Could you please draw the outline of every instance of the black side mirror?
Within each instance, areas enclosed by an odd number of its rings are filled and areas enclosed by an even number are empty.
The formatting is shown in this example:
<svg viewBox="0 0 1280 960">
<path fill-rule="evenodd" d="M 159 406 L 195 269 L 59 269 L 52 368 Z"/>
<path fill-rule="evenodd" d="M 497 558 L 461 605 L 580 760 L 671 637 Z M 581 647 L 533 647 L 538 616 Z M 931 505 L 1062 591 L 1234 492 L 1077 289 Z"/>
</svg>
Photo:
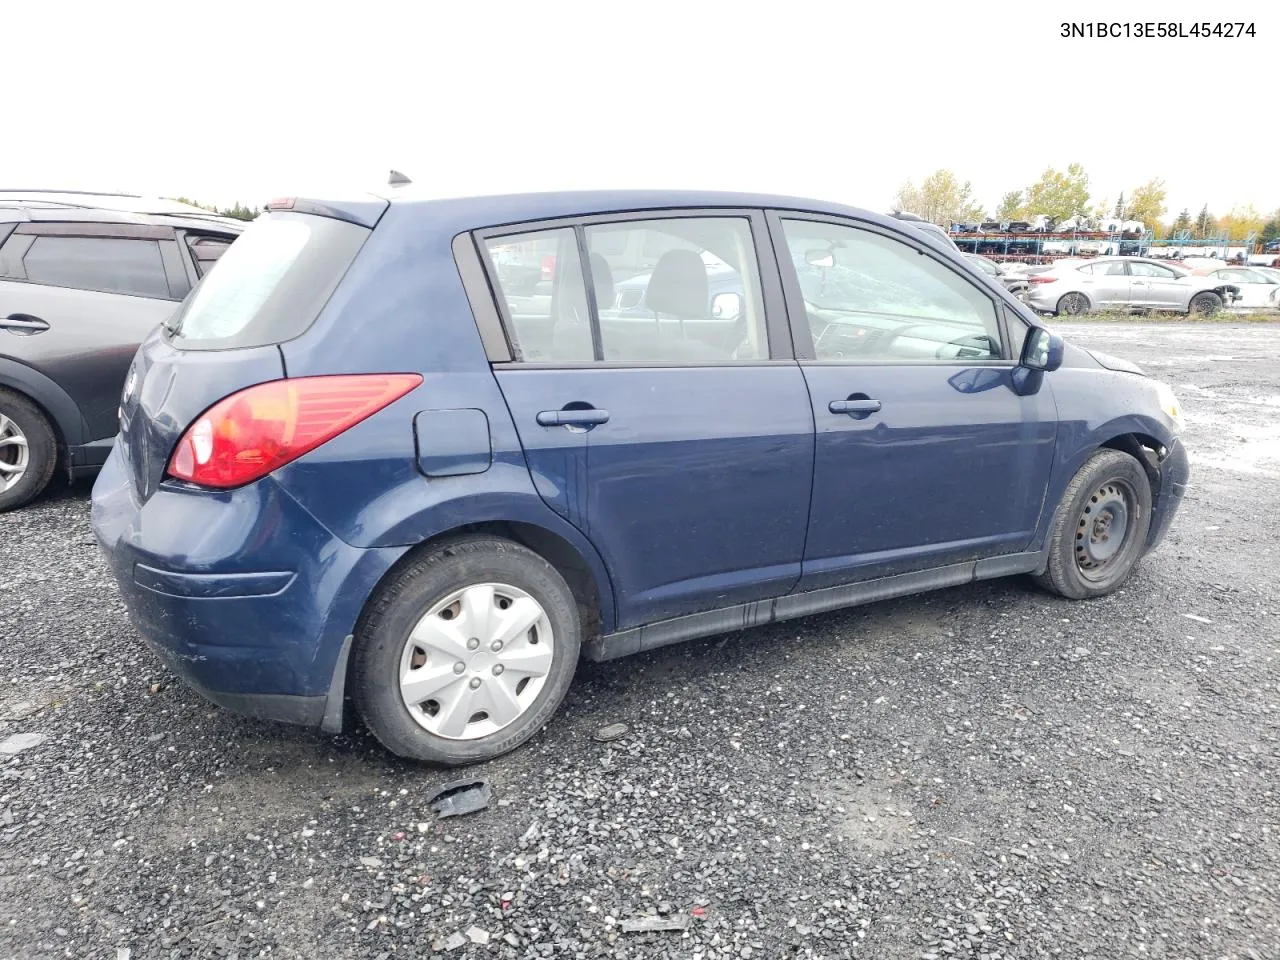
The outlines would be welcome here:
<svg viewBox="0 0 1280 960">
<path fill-rule="evenodd" d="M 1032 370 L 1051 372 L 1058 369 L 1062 364 L 1064 356 L 1064 343 L 1060 336 L 1042 327 L 1033 327 L 1029 332 L 1024 345 L 1020 362 L 1022 366 Z"/>
</svg>

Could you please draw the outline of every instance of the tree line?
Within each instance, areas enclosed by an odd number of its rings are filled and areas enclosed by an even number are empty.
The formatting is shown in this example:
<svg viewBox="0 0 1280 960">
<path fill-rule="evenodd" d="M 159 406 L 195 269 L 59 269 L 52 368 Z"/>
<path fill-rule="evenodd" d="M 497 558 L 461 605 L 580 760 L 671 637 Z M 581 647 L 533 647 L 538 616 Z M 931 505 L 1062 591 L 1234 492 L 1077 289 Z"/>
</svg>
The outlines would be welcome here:
<svg viewBox="0 0 1280 960">
<path fill-rule="evenodd" d="M 222 216 L 248 221 L 251 221 L 262 213 L 266 211 L 266 207 L 258 208 L 249 207 L 237 202 L 231 207 L 221 208 L 200 203 L 185 197 L 171 198 L 178 202 L 201 208 Z"/>
<path fill-rule="evenodd" d="M 895 211 L 909 211 L 947 228 L 952 222 L 1027 221 L 1041 214 L 1060 222 L 1074 216 L 1142 221 L 1159 239 L 1181 234 L 1197 239 L 1224 237 L 1240 243 L 1255 234 L 1263 243 L 1280 237 L 1280 208 L 1268 214 L 1258 212 L 1252 204 L 1236 208 L 1218 217 L 1206 205 L 1194 216 L 1188 208 L 1166 223 L 1166 188 L 1164 180 L 1155 177 L 1121 194 L 1112 202 L 1091 197 L 1088 175 L 1080 164 L 1071 163 L 1064 172 L 1051 167 L 1027 188 L 1005 192 L 991 217 L 973 195 L 970 182 L 961 182 L 951 170 L 939 169 L 917 185 L 908 179 L 894 198 Z"/>
</svg>

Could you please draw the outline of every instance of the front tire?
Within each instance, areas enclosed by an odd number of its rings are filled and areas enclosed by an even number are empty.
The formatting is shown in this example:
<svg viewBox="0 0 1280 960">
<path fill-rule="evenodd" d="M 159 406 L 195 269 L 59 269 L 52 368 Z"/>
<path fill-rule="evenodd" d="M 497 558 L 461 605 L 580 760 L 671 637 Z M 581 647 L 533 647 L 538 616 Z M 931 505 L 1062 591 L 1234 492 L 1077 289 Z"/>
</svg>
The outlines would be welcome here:
<svg viewBox="0 0 1280 960">
<path fill-rule="evenodd" d="M 544 726 L 561 704 L 577 667 L 583 630 L 574 595 L 558 571 L 543 558 L 516 543 L 495 537 L 477 536 L 445 543 L 416 558 L 377 591 L 357 628 L 353 653 L 352 697 L 368 728 L 387 749 L 401 757 L 442 766 L 456 766 L 490 760 L 517 748 Z"/>
<path fill-rule="evenodd" d="M 1050 526 L 1047 569 L 1035 579 L 1042 587 L 1069 599 L 1086 599 L 1106 595 L 1118 589 L 1127 579 L 1144 550 L 1151 519 L 1152 501 L 1149 481 L 1143 468 L 1135 458 L 1116 450 L 1105 449 L 1094 452 L 1069 483 Z"/>
<path fill-rule="evenodd" d="M 1197 294 L 1190 299 L 1188 310 L 1188 314 L 1197 314 L 1206 316 L 1214 314 L 1223 308 L 1224 302 L 1221 296 L 1211 291 L 1206 291 Z"/>
<path fill-rule="evenodd" d="M 8 390 L 0 389 L 0 513 L 17 508 L 29 502 L 41 493 L 49 483 L 57 464 L 57 441 L 51 425 L 40 410 L 26 397 Z"/>
</svg>

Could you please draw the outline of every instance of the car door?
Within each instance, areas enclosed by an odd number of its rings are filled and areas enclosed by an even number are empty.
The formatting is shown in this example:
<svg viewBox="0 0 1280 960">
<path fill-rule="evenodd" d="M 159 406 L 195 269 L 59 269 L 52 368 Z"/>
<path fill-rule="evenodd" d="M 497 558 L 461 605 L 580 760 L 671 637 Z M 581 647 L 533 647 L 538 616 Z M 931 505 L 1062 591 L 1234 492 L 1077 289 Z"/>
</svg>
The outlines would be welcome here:
<svg viewBox="0 0 1280 960">
<path fill-rule="evenodd" d="M 971 278 L 906 234 L 866 223 L 787 212 L 770 212 L 770 223 L 782 268 L 795 347 L 812 399 L 816 436 L 813 495 L 800 591 L 1023 551 L 1030 546 L 1042 512 L 1057 431 L 1055 406 L 1046 380 L 1038 392 L 1023 397 L 1013 388 L 1014 354 L 1026 336 L 1026 325 Z"/>
<path fill-rule="evenodd" d="M 1144 290 L 1135 290 L 1126 271 L 1124 261 L 1109 259 L 1083 265 L 1077 269 L 1083 278 L 1082 288 L 1086 291 L 1095 307 L 1121 307 L 1134 304 L 1134 297 L 1143 295 Z"/>
<path fill-rule="evenodd" d="M 1134 290 L 1135 304 L 1158 309 L 1185 309 L 1189 298 L 1190 289 L 1180 280 L 1179 275 L 1169 268 L 1162 265 L 1141 261 L 1130 261 L 1128 265 L 1132 289 Z"/>
<path fill-rule="evenodd" d="M 480 240 L 515 360 L 494 365 L 537 488 L 549 505 L 582 530 L 600 552 L 612 578 L 619 628 L 786 594 L 799 579 L 809 513 L 814 441 L 812 412 L 804 379 L 790 352 L 779 282 L 761 213 L 741 210 L 668 212 L 599 218 L 480 234 Z M 505 291 L 493 255 L 521 251 L 552 257 L 553 279 L 542 293 L 527 296 Z M 611 265 L 602 250 L 637 248 L 661 250 L 655 262 Z M 629 279 L 641 288 L 621 306 L 614 287 Z"/>
<path fill-rule="evenodd" d="M 0 249 L 0 355 L 12 357 L 53 379 L 79 405 L 89 440 L 108 439 L 116 434 L 119 403 L 128 367 L 141 340 L 175 310 L 187 286 L 171 229 L 121 224 L 31 222 L 18 225 Z"/>
</svg>

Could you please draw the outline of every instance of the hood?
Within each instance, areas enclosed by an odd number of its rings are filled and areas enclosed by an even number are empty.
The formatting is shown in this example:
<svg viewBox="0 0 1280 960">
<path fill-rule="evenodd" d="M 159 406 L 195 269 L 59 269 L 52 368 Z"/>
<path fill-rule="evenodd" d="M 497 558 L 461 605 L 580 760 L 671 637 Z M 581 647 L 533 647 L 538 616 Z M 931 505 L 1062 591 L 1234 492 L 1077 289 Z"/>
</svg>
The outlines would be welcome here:
<svg viewBox="0 0 1280 960">
<path fill-rule="evenodd" d="M 1107 354 L 1092 348 L 1082 348 L 1098 363 L 1107 370 L 1130 373 L 1145 376 L 1145 372 L 1138 366 L 1130 361 Z"/>
</svg>

